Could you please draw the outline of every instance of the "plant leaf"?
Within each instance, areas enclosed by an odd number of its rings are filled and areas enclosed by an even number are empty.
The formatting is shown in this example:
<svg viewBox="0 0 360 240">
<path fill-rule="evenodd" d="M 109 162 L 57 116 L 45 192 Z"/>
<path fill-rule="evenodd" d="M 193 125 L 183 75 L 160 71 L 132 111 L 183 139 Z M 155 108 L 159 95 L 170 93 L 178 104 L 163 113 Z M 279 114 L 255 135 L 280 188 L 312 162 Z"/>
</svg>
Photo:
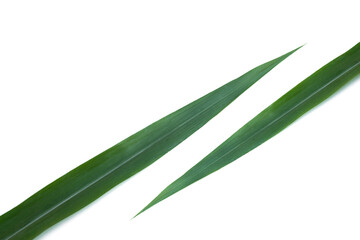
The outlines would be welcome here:
<svg viewBox="0 0 360 240">
<path fill-rule="evenodd" d="M 28 239 L 36 236 L 51 226 L 84 207 L 118 184 L 132 176 L 154 162 L 180 143 L 205 124 L 234 100 L 242 93 L 283 60 L 298 49 L 294 50 L 257 67 L 238 78 L 180 109 L 154 123 L 98 155 L 61 177 L 33 195 L 16 207 L 0 217 L 0 239 Z"/>
<path fill-rule="evenodd" d="M 360 42 L 353 48 L 324 66 L 292 89 L 260 113 L 241 128 L 234 134 L 203 159 L 194 166 L 183 175 L 168 186 L 152 201 L 143 209 L 138 213 L 135 217 L 149 208 L 170 196 L 195 182 L 214 172 L 237 159 L 263 143 L 281 131 L 305 113 L 323 101 L 360 73 Z"/>
</svg>

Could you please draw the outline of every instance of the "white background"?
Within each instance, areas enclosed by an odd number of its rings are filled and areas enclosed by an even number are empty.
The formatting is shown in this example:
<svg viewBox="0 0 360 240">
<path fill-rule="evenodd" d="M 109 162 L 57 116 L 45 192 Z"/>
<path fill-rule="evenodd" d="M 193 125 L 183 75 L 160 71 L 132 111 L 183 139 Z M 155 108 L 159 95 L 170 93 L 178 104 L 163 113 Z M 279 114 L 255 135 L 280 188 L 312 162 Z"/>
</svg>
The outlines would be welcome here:
<svg viewBox="0 0 360 240">
<path fill-rule="evenodd" d="M 204 127 L 179 146 L 148 168 L 112 190 L 94 203 L 42 234 L 38 239 L 311 239 L 360 239 L 360 180 L 359 123 L 360 83 L 359 78 L 323 104 L 311 111 L 277 136 L 235 162 L 164 201 L 133 220 L 130 219 L 165 187 L 192 166 L 264 108 L 323 65 L 355 45 L 360 39 L 359 22 L 359 7 L 355 1 L 151 1 L 0 1 L 0 215 L 12 208 L 38 190 L 75 167 L 151 123 L 257 66 L 303 44 L 308 44 L 279 65 Z"/>
</svg>

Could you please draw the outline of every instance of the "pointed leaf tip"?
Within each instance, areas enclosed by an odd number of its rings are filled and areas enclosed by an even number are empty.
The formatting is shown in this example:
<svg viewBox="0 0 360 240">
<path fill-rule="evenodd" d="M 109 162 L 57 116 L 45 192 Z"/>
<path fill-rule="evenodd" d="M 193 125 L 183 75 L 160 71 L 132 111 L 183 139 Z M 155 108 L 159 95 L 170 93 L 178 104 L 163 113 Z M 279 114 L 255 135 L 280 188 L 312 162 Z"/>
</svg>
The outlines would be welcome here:
<svg viewBox="0 0 360 240">
<path fill-rule="evenodd" d="M 218 114 L 239 96 L 293 52 L 264 64 L 248 72 L 178 110 L 170 114 L 124 140 L 64 175 L 36 193 L 16 207 L 0 217 L 0 239 L 17 238 L 15 239 L 34 238 L 48 228 L 94 201 L 112 188 L 153 163 L 190 136 Z"/>
<path fill-rule="evenodd" d="M 229 138 L 184 174 L 167 187 L 152 201 L 142 210 L 136 216 L 168 197 L 234 161 L 268 140 L 284 129 L 308 111 L 329 97 L 352 79 L 360 74 L 360 42 L 348 51 L 324 66 L 296 86 L 260 113 L 241 128 Z M 302 46 L 294 50 L 295 51 Z"/>
</svg>

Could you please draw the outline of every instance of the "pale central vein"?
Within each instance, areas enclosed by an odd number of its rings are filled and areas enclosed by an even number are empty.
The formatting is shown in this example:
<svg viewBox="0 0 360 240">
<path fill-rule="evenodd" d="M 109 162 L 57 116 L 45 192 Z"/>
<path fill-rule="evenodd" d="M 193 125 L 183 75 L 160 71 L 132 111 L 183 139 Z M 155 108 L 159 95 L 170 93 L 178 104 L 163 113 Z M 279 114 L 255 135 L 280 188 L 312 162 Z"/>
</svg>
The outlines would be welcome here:
<svg viewBox="0 0 360 240">
<path fill-rule="evenodd" d="M 226 98 L 234 92 L 233 90 L 232 92 L 226 95 L 219 100 L 213 103 L 202 110 L 198 112 L 188 119 L 182 123 L 177 126 L 173 129 L 165 134 L 155 141 L 123 162 L 119 165 L 110 170 L 93 181 L 69 196 L 60 202 L 37 217 L 19 229 L 7 238 L 5 239 L 9 239 L 24 230 L 31 225 L 50 213 L 60 206 L 67 202 L 79 194 L 109 175 L 142 153 L 153 146 L 160 141 L 166 137 L 170 135 L 183 126 L 195 118 L 202 113 L 206 111 L 216 104 L 220 102 Z M 239 80 L 241 79 L 236 79 Z"/>
<path fill-rule="evenodd" d="M 233 148 L 223 155 L 201 169 L 198 174 L 200 174 L 206 170 L 209 167 L 225 157 L 233 152 L 238 149 L 242 145 L 261 132 L 281 119 L 295 109 L 304 103 L 324 89 L 344 75 L 353 69 L 360 65 L 360 61 L 354 65 L 346 70 L 330 81 L 326 84 L 321 87 L 294 106 L 269 123 L 254 133 L 245 140 L 239 143 Z"/>
</svg>

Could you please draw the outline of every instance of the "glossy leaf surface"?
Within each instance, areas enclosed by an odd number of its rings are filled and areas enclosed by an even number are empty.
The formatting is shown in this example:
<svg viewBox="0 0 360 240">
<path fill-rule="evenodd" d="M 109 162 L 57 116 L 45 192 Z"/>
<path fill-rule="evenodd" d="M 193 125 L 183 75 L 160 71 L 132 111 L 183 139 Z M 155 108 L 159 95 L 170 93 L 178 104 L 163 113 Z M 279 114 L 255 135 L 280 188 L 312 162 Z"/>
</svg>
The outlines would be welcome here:
<svg viewBox="0 0 360 240">
<path fill-rule="evenodd" d="M 269 71 L 298 49 L 296 49 L 282 56 L 257 67 L 238 78 L 152 124 L 69 172 L 39 191 L 16 207 L 0 217 L 0 239 L 28 239 L 36 236 L 51 226 L 89 204 L 118 184 L 150 165 L 180 143 L 205 124 Z"/>
<path fill-rule="evenodd" d="M 324 66 L 292 89 L 272 104 L 251 120 L 223 143 L 183 175 L 166 188 L 138 214 L 143 212 L 163 200 L 186 187 L 212 173 L 232 162 L 268 140 L 274 136 L 308 111 L 326 99 L 360 73 L 360 42 L 357 45 L 345 53 Z"/>
</svg>

